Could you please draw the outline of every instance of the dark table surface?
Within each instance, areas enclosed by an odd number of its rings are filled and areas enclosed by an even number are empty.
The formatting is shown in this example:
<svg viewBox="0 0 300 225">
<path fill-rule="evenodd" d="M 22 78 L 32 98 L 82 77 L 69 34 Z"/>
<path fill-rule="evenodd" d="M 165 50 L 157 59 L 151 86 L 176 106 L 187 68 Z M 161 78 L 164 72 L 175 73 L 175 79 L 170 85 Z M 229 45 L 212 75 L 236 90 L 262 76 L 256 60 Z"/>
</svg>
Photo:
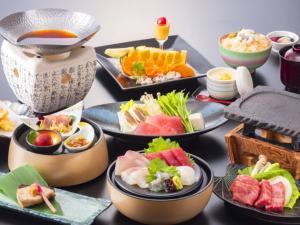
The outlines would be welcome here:
<svg viewBox="0 0 300 225">
<path fill-rule="evenodd" d="M 180 35 L 208 59 L 213 65 L 224 65 L 217 51 L 217 37 L 226 32 L 236 30 L 242 27 L 251 28 L 263 33 L 267 33 L 273 30 L 290 30 L 300 34 L 300 29 L 298 25 L 300 17 L 298 13 L 300 5 L 300 1 L 295 0 L 284 1 L 274 0 L 262 1 L 258 0 L 248 1 L 229 0 L 225 1 L 170 1 L 140 1 L 136 0 L 130 1 L 99 1 L 95 0 L 87 1 L 64 1 L 54 0 L 45 2 L 8 0 L 2 0 L 0 10 L 0 18 L 15 11 L 20 11 L 32 8 L 53 7 L 60 7 L 89 13 L 95 16 L 103 25 L 103 29 L 91 44 L 95 46 L 127 41 L 143 38 L 151 37 L 153 19 L 158 16 L 165 15 L 172 20 L 172 33 Z M 196 139 L 181 143 L 184 149 L 207 160 L 214 170 L 215 175 L 222 176 L 227 164 L 229 163 L 224 139 L 224 135 L 238 124 L 228 121 L 224 126 L 201 136 Z M 195 218 L 184 224 L 216 225 L 259 224 L 263 223 L 237 214 L 229 208 L 225 206 L 223 202 L 213 195 L 204 211 Z M 99 69 L 93 86 L 85 101 L 85 106 L 107 103 L 129 98 L 135 92 L 128 94 L 120 92 L 103 69 Z M 279 62 L 277 56 L 271 56 L 268 61 L 263 67 L 259 68 L 253 77 L 255 85 L 268 85 L 280 89 L 284 89 L 279 79 Z M 68 188 L 68 190 L 90 196 L 97 197 L 109 198 L 105 183 L 105 173 L 103 175 L 88 183 Z M 7 225 L 24 224 L 22 225 L 51 224 L 26 216 L 22 216 L 6 210 L 0 209 L 0 224 Z M 116 211 L 115 207 L 111 206 L 108 210 L 98 217 L 93 224 L 110 224 L 114 225 L 129 224 L 138 224 L 128 219 Z M 122 154 L 128 149 L 139 149 L 144 148 L 146 144 L 138 144 L 126 143 L 107 136 L 110 160 L 113 161 L 117 156 Z M 0 67 L 0 99 L 16 100 L 5 79 L 2 69 Z M 8 144 L 0 141 L 0 172 L 8 172 L 7 162 Z M 190 90 L 196 88 L 198 84 L 194 84 L 183 87 Z M 149 29 L 139 24 L 143 23 L 149 25 Z M 122 31 L 118 35 L 115 31 Z M 139 25 L 139 29 L 133 29 Z M 131 13 L 136 14 L 134 18 Z"/>
</svg>

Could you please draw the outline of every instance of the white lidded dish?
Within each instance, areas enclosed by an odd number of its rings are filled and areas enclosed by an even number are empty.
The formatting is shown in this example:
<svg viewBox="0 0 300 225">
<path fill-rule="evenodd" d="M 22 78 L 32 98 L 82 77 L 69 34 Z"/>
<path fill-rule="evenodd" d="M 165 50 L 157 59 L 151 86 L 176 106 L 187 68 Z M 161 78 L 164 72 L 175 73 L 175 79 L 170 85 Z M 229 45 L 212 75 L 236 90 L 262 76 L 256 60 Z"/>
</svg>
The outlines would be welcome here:
<svg viewBox="0 0 300 225">
<path fill-rule="evenodd" d="M 212 69 L 207 72 L 207 89 L 210 96 L 217 99 L 224 100 L 228 100 L 232 99 L 237 96 L 238 93 L 236 85 L 236 81 L 235 79 L 236 73 L 235 69 L 230 68 L 226 67 L 217 67 Z M 220 73 L 223 73 L 221 72 L 227 73 L 231 75 L 231 79 L 226 80 L 222 80 L 217 78 Z"/>
</svg>

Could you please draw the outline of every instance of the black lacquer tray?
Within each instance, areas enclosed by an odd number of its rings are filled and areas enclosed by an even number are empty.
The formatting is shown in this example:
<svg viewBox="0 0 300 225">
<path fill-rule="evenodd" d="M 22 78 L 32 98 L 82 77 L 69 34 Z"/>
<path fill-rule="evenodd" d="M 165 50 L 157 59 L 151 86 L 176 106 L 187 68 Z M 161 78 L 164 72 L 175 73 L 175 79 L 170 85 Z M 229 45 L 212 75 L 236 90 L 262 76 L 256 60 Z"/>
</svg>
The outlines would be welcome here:
<svg viewBox="0 0 300 225">
<path fill-rule="evenodd" d="M 108 73 L 123 91 L 137 89 L 141 89 L 169 84 L 182 83 L 184 88 L 187 81 L 196 80 L 200 77 L 204 76 L 208 70 L 213 67 L 204 56 L 203 56 L 196 50 L 192 47 L 183 39 L 179 35 L 174 35 L 169 37 L 165 45 L 166 49 L 179 50 L 187 50 L 188 53 L 187 62 L 190 65 L 195 69 L 198 76 L 186 78 L 182 78 L 156 83 L 143 85 L 137 84 L 135 80 L 129 79 L 122 75 L 120 69 L 115 66 L 104 53 L 105 49 L 110 48 L 115 48 L 145 46 L 158 47 L 157 41 L 154 38 L 121 43 L 110 45 L 98 47 L 96 49 L 98 62 L 103 66 Z"/>
</svg>

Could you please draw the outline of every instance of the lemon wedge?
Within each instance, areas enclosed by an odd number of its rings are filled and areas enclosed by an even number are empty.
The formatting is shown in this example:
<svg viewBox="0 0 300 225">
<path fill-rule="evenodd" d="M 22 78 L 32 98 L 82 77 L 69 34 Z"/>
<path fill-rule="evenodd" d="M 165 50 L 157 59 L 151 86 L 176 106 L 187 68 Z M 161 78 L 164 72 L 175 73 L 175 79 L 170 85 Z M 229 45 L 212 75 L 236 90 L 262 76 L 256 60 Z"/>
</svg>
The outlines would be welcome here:
<svg viewBox="0 0 300 225">
<path fill-rule="evenodd" d="M 129 47 L 127 48 L 112 48 L 106 49 L 104 53 L 109 56 L 113 58 L 120 58 L 128 54 L 129 52 L 134 50 L 134 47 Z"/>
</svg>

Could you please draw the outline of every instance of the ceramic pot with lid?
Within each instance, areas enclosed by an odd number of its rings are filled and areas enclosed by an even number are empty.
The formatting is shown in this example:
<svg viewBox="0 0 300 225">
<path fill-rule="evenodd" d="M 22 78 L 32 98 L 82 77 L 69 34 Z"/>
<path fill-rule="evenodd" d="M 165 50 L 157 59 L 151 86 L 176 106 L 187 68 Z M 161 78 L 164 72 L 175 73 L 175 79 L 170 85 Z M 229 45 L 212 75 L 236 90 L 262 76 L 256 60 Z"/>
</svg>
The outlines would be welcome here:
<svg viewBox="0 0 300 225">
<path fill-rule="evenodd" d="M 295 44 L 295 45 L 282 48 L 279 52 L 280 58 L 280 70 L 281 80 L 282 82 L 285 86 L 288 92 L 289 91 L 297 93 L 300 93 L 300 44 Z"/>
</svg>

